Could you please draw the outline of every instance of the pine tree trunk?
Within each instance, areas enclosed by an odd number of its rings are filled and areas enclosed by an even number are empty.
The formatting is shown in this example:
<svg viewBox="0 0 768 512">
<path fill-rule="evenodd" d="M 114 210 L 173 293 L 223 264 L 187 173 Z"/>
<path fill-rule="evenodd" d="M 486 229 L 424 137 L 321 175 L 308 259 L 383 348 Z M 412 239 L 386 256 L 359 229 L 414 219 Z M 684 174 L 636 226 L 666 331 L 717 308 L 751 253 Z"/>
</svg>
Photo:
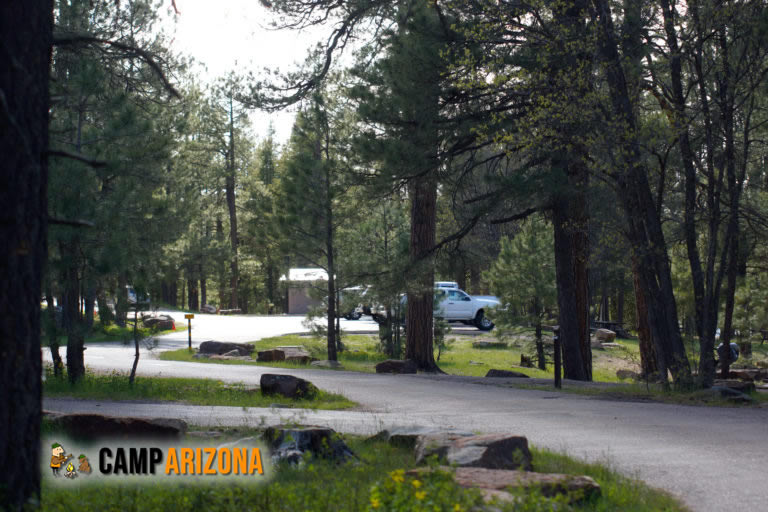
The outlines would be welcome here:
<svg viewBox="0 0 768 512">
<path fill-rule="evenodd" d="M 188 298 L 188 306 L 190 311 L 199 311 L 198 294 L 197 280 L 192 278 L 188 278 L 187 282 Z"/>
<path fill-rule="evenodd" d="M 40 496 L 40 466 L 41 384 L 40 301 L 43 269 L 47 251 L 47 167 L 50 60 L 53 22 L 53 1 L 35 0 L 24 2 L 0 2 L 0 89 L 3 95 L 0 110 L 0 154 L 3 160 L 0 170 L 0 203 L 3 207 L 3 220 L 0 224 L 0 239 L 3 249 L 0 259 L 0 310 L 4 314 L 0 325 L 0 468 L 0 503 L 11 511 L 18 511 Z"/>
<path fill-rule="evenodd" d="M 434 359 L 433 337 L 434 279 L 434 262 L 430 252 L 435 243 L 436 229 L 436 215 L 437 183 L 435 178 L 430 175 L 413 179 L 408 190 L 411 200 L 411 216 L 410 261 L 418 277 L 409 288 L 407 302 L 406 351 L 405 358 L 414 360 L 420 370 L 433 372 L 439 370 Z"/>
<path fill-rule="evenodd" d="M 269 255 L 267 256 L 266 271 L 266 286 L 267 290 L 268 310 L 268 314 L 270 315 L 274 314 L 274 310 L 276 301 L 276 295 L 274 275 L 274 266 Z"/>
<path fill-rule="evenodd" d="M 49 326 L 48 331 L 49 347 L 53 361 L 54 375 L 58 377 L 62 374 L 63 364 L 62 359 L 60 355 L 58 339 L 59 332 L 57 324 L 55 306 L 53 296 L 49 288 L 45 297 L 47 306 L 48 324 Z"/>
<path fill-rule="evenodd" d="M 226 197 L 228 208 L 230 223 L 230 238 L 231 248 L 230 271 L 230 285 L 229 308 L 234 309 L 238 308 L 238 284 L 239 280 L 238 259 L 238 242 L 235 188 L 235 153 L 233 99 L 230 96 L 230 128 L 229 139 L 230 145 L 229 152 L 228 173 L 226 179 Z"/>
<path fill-rule="evenodd" d="M 620 325 L 624 325 L 624 311 L 625 303 L 624 280 L 624 274 L 622 270 L 621 280 L 619 288 L 617 290 L 617 321 Z"/>
<path fill-rule="evenodd" d="M 577 241 L 576 222 L 572 205 L 573 199 L 566 196 L 560 196 L 554 201 L 553 216 L 556 273 L 559 314 L 560 337 L 563 356 L 563 375 L 565 379 L 591 381 L 591 350 L 589 345 L 588 310 L 588 294 L 586 274 L 586 260 L 580 253 L 584 243 Z"/>
<path fill-rule="evenodd" d="M 62 306 L 62 318 L 67 334 L 67 374 L 70 382 L 76 382 L 82 378 L 85 372 L 84 355 L 84 328 L 81 315 L 80 304 L 80 282 L 78 268 L 78 258 L 80 251 L 78 239 L 76 237 L 69 242 L 60 244 L 62 258 L 66 266 L 64 273 L 64 300 Z"/>
<path fill-rule="evenodd" d="M 637 329 L 639 344 L 641 371 L 642 376 L 647 379 L 656 374 L 658 370 L 653 342 L 651 338 L 651 332 L 648 320 L 648 311 L 641 285 L 640 284 L 640 279 L 635 258 L 632 259 L 633 281 L 636 307 Z"/>
<path fill-rule="evenodd" d="M 112 311 L 109 306 L 107 302 L 107 298 L 104 291 L 100 289 L 97 295 L 97 301 L 99 312 L 99 321 L 102 326 L 106 326 L 111 325 L 114 317 Z"/>
<path fill-rule="evenodd" d="M 125 328 L 127 323 L 128 304 L 127 287 L 126 289 L 127 280 L 124 274 L 120 273 L 118 276 L 118 284 L 117 286 L 115 311 L 116 315 L 116 324 L 120 327 Z"/>
</svg>

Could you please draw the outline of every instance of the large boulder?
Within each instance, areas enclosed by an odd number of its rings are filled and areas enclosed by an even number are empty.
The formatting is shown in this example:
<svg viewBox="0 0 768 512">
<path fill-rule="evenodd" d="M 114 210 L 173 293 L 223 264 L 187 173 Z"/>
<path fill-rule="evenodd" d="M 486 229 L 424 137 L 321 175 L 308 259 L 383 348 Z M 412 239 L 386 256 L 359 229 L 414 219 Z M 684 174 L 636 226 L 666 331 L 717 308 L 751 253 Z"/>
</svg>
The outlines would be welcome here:
<svg viewBox="0 0 768 512">
<path fill-rule="evenodd" d="M 199 351 L 201 353 L 208 354 L 223 355 L 234 350 L 238 352 L 240 356 L 246 356 L 251 354 L 254 350 L 254 345 L 225 342 L 211 341 L 205 341 L 200 344 Z"/>
<path fill-rule="evenodd" d="M 755 391 L 755 386 L 754 382 L 750 381 L 745 381 L 733 379 L 715 379 L 714 384 L 715 386 L 726 387 L 738 391 L 742 393 L 750 393 Z"/>
<path fill-rule="evenodd" d="M 214 306 L 209 304 L 205 304 L 200 308 L 200 312 L 203 313 L 214 314 L 217 312 L 217 308 Z"/>
<path fill-rule="evenodd" d="M 177 439 L 183 436 L 187 430 L 187 425 L 183 420 L 177 419 L 155 418 L 115 417 L 96 414 L 66 414 L 52 416 L 51 420 L 54 428 L 74 439 L 92 440 L 97 439 Z"/>
<path fill-rule="evenodd" d="M 752 403 L 753 401 L 752 397 L 733 388 L 725 386 L 714 385 L 707 391 L 711 394 L 735 403 Z"/>
<path fill-rule="evenodd" d="M 624 380 L 642 380 L 642 376 L 638 373 L 634 371 L 626 369 L 618 369 L 616 373 L 617 378 Z"/>
<path fill-rule="evenodd" d="M 422 436 L 418 439 L 415 449 L 417 464 L 425 462 L 428 457 L 435 456 L 441 461 L 462 467 L 482 467 L 490 469 L 519 469 L 530 470 L 532 466 L 532 457 L 525 437 L 505 434 L 495 434 L 466 436 L 459 433 L 444 432 L 442 433 Z"/>
<path fill-rule="evenodd" d="M 475 435 L 471 432 L 457 431 L 447 431 L 443 429 L 431 427 L 411 426 L 402 426 L 380 431 L 368 439 L 372 441 L 384 441 L 396 446 L 412 449 L 416 448 L 422 440 L 427 438 L 436 439 L 443 435 L 450 436 L 454 440 L 459 437 Z"/>
<path fill-rule="evenodd" d="M 260 362 L 279 362 L 285 360 L 285 352 L 281 350 L 275 349 L 269 349 L 271 350 L 259 351 L 257 360 Z"/>
<path fill-rule="evenodd" d="M 532 470 L 532 456 L 529 450 L 526 437 L 503 434 L 489 434 L 462 438 L 455 440 L 448 449 L 445 458 L 448 463 L 462 467 L 481 467 L 491 469 L 517 469 Z"/>
<path fill-rule="evenodd" d="M 611 343 L 615 341 L 616 337 L 616 333 L 608 329 L 601 329 L 596 329 L 595 336 L 596 340 L 601 343 Z"/>
<path fill-rule="evenodd" d="M 288 398 L 297 399 L 313 398 L 318 393 L 318 389 L 310 382 L 300 378 L 289 375 L 263 374 L 260 380 L 261 391 L 263 395 L 280 395 Z"/>
<path fill-rule="evenodd" d="M 292 353 L 287 353 L 285 357 L 285 361 L 288 362 L 305 365 L 309 365 L 312 362 L 316 360 L 307 353 L 302 353 L 294 352 Z"/>
<path fill-rule="evenodd" d="M 409 359 L 407 360 L 385 360 L 375 365 L 376 373 L 410 374 L 414 374 L 417 373 L 417 366 L 415 361 Z"/>
<path fill-rule="evenodd" d="M 490 369 L 485 376 L 487 378 L 529 378 L 529 376 L 520 372 L 510 371 L 511 370 Z"/>
<path fill-rule="evenodd" d="M 591 477 L 574 475 L 537 473 L 533 472 L 513 470 L 504 470 L 469 467 L 458 467 L 453 473 L 454 482 L 463 487 L 479 489 L 486 499 L 496 498 L 502 501 L 515 502 L 514 495 L 504 491 L 508 488 L 519 489 L 535 489 L 545 497 L 554 497 L 558 495 L 566 495 L 570 503 L 591 499 L 601 494 L 601 488 Z M 409 475 L 417 476 L 428 470 L 424 468 L 408 471 Z M 439 467 L 441 471 L 451 472 L 453 468 L 445 467 Z"/>
<path fill-rule="evenodd" d="M 297 463 L 301 462 L 307 453 L 314 456 L 342 462 L 350 458 L 356 458 L 356 456 L 344 442 L 340 435 L 330 428 L 315 426 L 297 427 L 281 426 L 267 428 L 263 436 L 272 453 L 272 461 L 281 462 Z"/>
<path fill-rule="evenodd" d="M 474 437 L 473 433 L 451 432 L 437 432 L 419 436 L 414 446 L 417 464 L 425 463 L 428 458 L 434 456 L 441 460 L 445 461 L 449 450 L 456 440 L 462 437 Z"/>
<path fill-rule="evenodd" d="M 283 350 L 285 357 L 285 361 L 294 363 L 307 365 L 316 360 L 310 354 L 304 347 L 299 345 L 300 346 L 283 346 L 277 347 L 277 350 Z"/>
<path fill-rule="evenodd" d="M 170 330 L 175 329 L 174 319 L 168 315 L 159 315 L 157 316 L 147 317 L 142 319 L 143 323 L 146 328 L 162 330 Z"/>
</svg>

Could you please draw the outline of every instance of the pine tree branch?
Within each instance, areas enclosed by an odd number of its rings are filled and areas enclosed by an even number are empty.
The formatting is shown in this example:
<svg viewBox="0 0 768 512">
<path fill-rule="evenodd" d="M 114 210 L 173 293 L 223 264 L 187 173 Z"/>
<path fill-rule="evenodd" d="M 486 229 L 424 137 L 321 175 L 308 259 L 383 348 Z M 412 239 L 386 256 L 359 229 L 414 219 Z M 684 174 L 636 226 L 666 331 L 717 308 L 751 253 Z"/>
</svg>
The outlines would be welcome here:
<svg viewBox="0 0 768 512">
<path fill-rule="evenodd" d="M 75 227 L 95 227 L 95 224 L 93 222 L 79 219 L 72 220 L 68 219 L 62 219 L 54 217 L 48 216 L 48 224 L 65 225 Z"/>
<path fill-rule="evenodd" d="M 101 168 L 106 167 L 107 163 L 106 161 L 94 159 L 82 154 L 59 149 L 60 150 L 50 150 L 50 149 L 45 152 L 49 156 L 55 156 L 79 161 L 88 165 L 94 168 Z"/>
<path fill-rule="evenodd" d="M 497 219 L 491 220 L 489 223 L 493 225 L 506 223 L 526 218 L 541 209 L 538 207 L 531 207 L 517 214 L 508 217 Z"/>
<path fill-rule="evenodd" d="M 105 39 L 86 34 L 73 34 L 55 35 L 53 39 L 53 45 L 60 46 L 90 44 L 106 45 L 137 55 L 143 59 L 158 76 L 167 92 L 172 96 L 178 99 L 182 98 L 181 94 L 176 90 L 165 75 L 161 67 L 152 55 L 148 52 L 142 49 L 129 44 Z"/>
</svg>

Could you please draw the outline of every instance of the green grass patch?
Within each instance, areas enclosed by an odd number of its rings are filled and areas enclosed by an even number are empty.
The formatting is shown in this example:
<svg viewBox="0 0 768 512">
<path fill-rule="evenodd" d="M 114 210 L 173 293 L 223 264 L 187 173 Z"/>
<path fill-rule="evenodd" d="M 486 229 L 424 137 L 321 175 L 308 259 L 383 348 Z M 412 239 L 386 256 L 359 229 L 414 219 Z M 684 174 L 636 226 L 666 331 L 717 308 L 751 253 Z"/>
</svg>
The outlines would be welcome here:
<svg viewBox="0 0 768 512">
<path fill-rule="evenodd" d="M 351 408 L 358 405 L 339 394 L 330 393 L 320 390 L 314 398 L 295 400 L 277 396 L 262 396 L 260 390 L 249 387 L 241 383 L 227 383 L 217 380 L 205 379 L 153 377 L 136 377 L 134 384 L 130 386 L 127 374 L 115 372 L 108 374 L 98 374 L 87 372 L 85 377 L 73 386 L 65 377 L 53 377 L 52 369 L 48 366 L 42 392 L 48 397 L 68 397 L 101 400 L 141 400 L 178 402 L 193 405 L 212 405 L 246 407 L 269 407 L 275 405 L 288 406 L 296 408 L 337 410 Z"/>
<path fill-rule="evenodd" d="M 481 510 L 482 502 L 479 493 L 459 487 L 443 474 L 421 475 L 418 479 L 404 475 L 415 463 L 412 451 L 382 442 L 371 442 L 358 437 L 345 436 L 345 441 L 358 456 L 360 460 L 342 464 L 316 459 L 308 459 L 300 466 L 277 466 L 268 481 L 256 479 L 252 484 L 235 483 L 222 485 L 220 478 L 215 484 L 163 484 L 151 480 L 144 484 L 113 483 L 109 485 L 88 485 L 85 478 L 78 479 L 73 486 L 51 484 L 46 478 L 43 488 L 40 508 L 45 511 L 199 510 L 240 512 L 246 510 L 257 510 L 267 512 L 324 512 L 331 510 L 343 512 L 378 511 L 458 511 Z M 498 505 L 498 510 L 548 511 L 553 509 L 565 511 L 685 511 L 685 507 L 663 492 L 652 489 L 640 482 L 617 474 L 604 465 L 586 463 L 546 451 L 532 449 L 535 470 L 540 471 L 590 475 L 602 486 L 602 497 L 570 507 L 542 497 L 534 492 L 520 493 L 521 503 Z M 216 439 L 214 443 L 255 435 L 251 430 L 242 430 Z"/>
<path fill-rule="evenodd" d="M 639 512 L 646 511 L 669 511 L 688 510 L 681 503 L 667 493 L 650 487 L 639 480 L 622 475 L 612 469 L 608 463 L 589 463 L 547 450 L 534 448 L 532 450 L 534 470 L 540 472 L 591 476 L 601 487 L 601 498 L 576 506 L 574 510 L 593 511 L 597 512 L 606 511 Z"/>
<path fill-rule="evenodd" d="M 564 385 L 561 391 L 610 399 L 649 401 L 687 405 L 726 406 L 734 407 L 744 405 L 729 401 L 707 391 L 686 392 L 662 389 L 659 385 L 623 381 L 617 378 L 616 370 L 620 368 L 631 368 L 639 365 L 639 348 L 637 339 L 615 339 L 620 348 L 593 349 L 593 377 L 595 382 L 622 384 L 607 388 L 595 386 Z M 506 348 L 473 348 L 473 342 L 484 339 L 494 341 L 493 335 L 482 334 L 478 336 L 464 335 L 449 335 L 449 350 L 443 353 L 438 364 L 447 374 L 480 377 L 484 377 L 489 369 L 511 369 L 535 378 L 554 379 L 554 366 L 548 363 L 546 372 L 535 368 L 524 368 L 519 366 L 521 353 L 530 353 L 525 340 L 517 341 L 513 338 Z M 388 358 L 378 350 L 378 339 L 376 335 L 350 335 L 342 337 L 347 350 L 338 354 L 344 370 L 375 374 L 375 364 Z M 286 335 L 262 339 L 253 343 L 257 351 L 270 349 L 280 346 L 301 345 L 316 359 L 326 359 L 326 340 L 309 336 Z M 188 349 L 160 352 L 159 359 L 216 364 L 245 364 L 293 369 L 307 368 L 306 365 L 280 362 L 260 363 L 255 361 L 195 359 Z M 553 385 L 523 384 L 513 384 L 517 388 L 553 391 Z M 757 405 L 768 402 L 768 394 L 758 392 L 751 395 Z M 521 330 L 519 334 L 525 336 L 531 334 L 526 330 Z M 761 347 L 755 357 L 763 351 Z"/>
</svg>

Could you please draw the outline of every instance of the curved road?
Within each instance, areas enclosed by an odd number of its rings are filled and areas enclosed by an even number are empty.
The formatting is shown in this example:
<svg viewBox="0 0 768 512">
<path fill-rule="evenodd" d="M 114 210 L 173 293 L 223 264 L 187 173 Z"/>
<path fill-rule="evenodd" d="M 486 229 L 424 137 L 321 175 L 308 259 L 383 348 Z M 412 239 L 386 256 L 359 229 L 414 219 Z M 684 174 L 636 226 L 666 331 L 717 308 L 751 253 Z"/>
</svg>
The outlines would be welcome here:
<svg viewBox="0 0 768 512">
<path fill-rule="evenodd" d="M 612 467 L 680 497 L 694 511 L 765 510 L 768 503 L 765 469 L 768 458 L 768 408 L 731 408 L 693 407 L 640 402 L 615 401 L 561 393 L 506 388 L 510 381 L 450 376 L 414 375 L 373 375 L 341 371 L 272 369 L 262 367 L 159 361 L 144 349 L 137 373 L 147 375 L 214 378 L 257 385 L 262 373 L 290 373 L 306 378 L 325 390 L 342 393 L 362 405 L 363 411 L 301 411 L 286 409 L 259 409 L 45 399 L 45 409 L 63 412 L 99 412 L 107 414 L 182 418 L 197 425 L 244 425 L 275 424 L 287 419 L 330 426 L 344 432 L 372 433 L 386 427 L 409 425 L 434 426 L 484 432 L 506 432 L 525 435 L 534 444 L 582 458 L 610 463 Z M 197 315 L 193 323 L 193 346 L 209 338 L 221 341 L 248 341 L 278 334 L 303 331 L 300 317 L 228 317 Z M 85 364 L 99 370 L 130 369 L 134 349 L 113 343 L 89 345 Z M 162 337 L 155 351 L 186 346 L 186 331 Z M 373 321 L 343 322 L 345 330 L 375 329 Z"/>
</svg>

